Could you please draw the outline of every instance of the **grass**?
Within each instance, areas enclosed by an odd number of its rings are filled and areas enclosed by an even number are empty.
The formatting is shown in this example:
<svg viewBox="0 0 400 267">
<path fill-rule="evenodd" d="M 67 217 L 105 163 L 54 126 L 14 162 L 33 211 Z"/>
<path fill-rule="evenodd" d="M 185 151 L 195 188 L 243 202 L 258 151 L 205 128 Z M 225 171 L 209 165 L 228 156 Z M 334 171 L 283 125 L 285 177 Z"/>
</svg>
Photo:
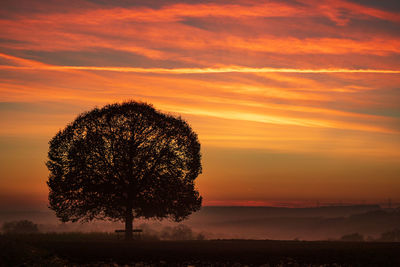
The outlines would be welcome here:
<svg viewBox="0 0 400 267">
<path fill-rule="evenodd" d="M 114 234 L 100 233 L 68 233 L 64 234 L 43 234 L 8 236 L 0 236 L 0 244 L 2 248 L 7 247 L 9 266 L 18 265 L 12 263 L 14 253 L 16 258 L 26 258 L 34 263 L 42 259 L 46 263 L 53 262 L 55 266 L 64 263 L 80 265 L 93 265 L 103 263 L 109 263 L 122 265 L 127 264 L 133 266 L 139 263 L 145 266 L 186 266 L 190 265 L 199 266 L 225 266 L 240 265 L 259 266 L 265 264 L 273 266 L 400 266 L 400 243 L 364 242 L 333 242 L 329 241 L 319 242 L 256 240 L 215 240 L 193 241 L 138 241 L 126 242 L 122 240 L 118 240 Z M 3 258 L 0 262 L 5 262 Z"/>
</svg>

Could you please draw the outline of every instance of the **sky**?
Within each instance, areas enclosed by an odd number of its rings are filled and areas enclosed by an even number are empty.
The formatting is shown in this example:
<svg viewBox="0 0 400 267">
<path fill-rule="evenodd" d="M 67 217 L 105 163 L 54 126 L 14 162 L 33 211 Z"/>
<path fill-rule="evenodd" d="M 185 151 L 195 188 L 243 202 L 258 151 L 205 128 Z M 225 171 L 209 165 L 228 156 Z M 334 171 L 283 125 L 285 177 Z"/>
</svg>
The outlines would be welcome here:
<svg viewBox="0 0 400 267">
<path fill-rule="evenodd" d="M 296 205 L 305 206 L 328 203 L 380 203 L 389 200 L 400 202 L 400 7 L 398 0 L 376 1 L 347 0 L 231 1 L 202 1 L 52 0 L 48 1 L 2 0 L 0 4 L 0 208 L 46 208 L 48 195 L 46 162 L 49 140 L 82 112 L 111 103 L 133 100 L 151 103 L 159 110 L 182 116 L 198 135 L 202 146 L 203 173 L 196 179 L 196 185 L 202 196 L 204 205 Z"/>
</svg>

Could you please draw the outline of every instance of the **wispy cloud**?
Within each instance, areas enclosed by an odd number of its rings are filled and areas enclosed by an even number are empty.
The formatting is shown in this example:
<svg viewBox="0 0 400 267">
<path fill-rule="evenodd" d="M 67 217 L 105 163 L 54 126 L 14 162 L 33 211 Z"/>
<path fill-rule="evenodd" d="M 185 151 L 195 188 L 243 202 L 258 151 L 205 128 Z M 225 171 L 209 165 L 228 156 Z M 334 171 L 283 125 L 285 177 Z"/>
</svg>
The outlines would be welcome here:
<svg viewBox="0 0 400 267">
<path fill-rule="evenodd" d="M 205 148 L 215 151 L 204 153 L 205 157 L 215 157 L 206 164 L 203 188 L 216 198 L 220 192 L 214 191 L 228 176 L 237 178 L 236 189 L 227 190 L 224 199 L 234 200 L 231 196 L 253 181 L 261 182 L 266 177 L 276 177 L 275 188 L 282 188 L 281 179 L 287 184 L 299 180 L 292 192 L 318 180 L 337 181 L 337 189 L 346 188 L 346 181 L 370 181 L 371 188 L 379 184 L 378 177 L 392 187 L 381 194 L 386 196 L 400 186 L 397 181 L 400 144 L 400 60 L 400 15 L 397 2 L 348 1 L 344 0 L 254 1 L 241 0 L 228 2 L 212 1 L 191 3 L 175 1 L 138 2 L 92 1 L 76 0 L 60 6 L 59 1 L 18 1 L 7 1 L 0 11 L 0 101 L 9 103 L 0 110 L 0 137 L 12 137 L 16 140 L 25 140 L 31 137 L 47 140 L 58 130 L 75 118 L 76 113 L 109 103 L 133 99 L 152 103 L 163 111 L 181 115 L 191 123 Z M 320 156 L 329 158 L 325 167 L 317 171 L 302 168 L 298 162 L 287 157 L 281 161 L 286 164 L 265 170 L 265 162 L 271 161 L 248 157 L 245 151 L 260 151 L 287 155 L 316 155 L 311 165 L 318 170 Z M 0 177 L 17 177 L 23 181 L 29 180 L 32 174 L 18 174 L 21 162 L 16 160 L 7 164 L 7 172 L 0 168 Z M 230 164 L 224 161 L 228 156 L 215 156 L 224 149 L 237 154 L 240 164 Z M 376 163 L 366 171 L 350 164 L 358 160 Z M 247 161 L 250 167 L 233 173 L 231 168 Z M 11 152 L 0 151 L 0 158 L 6 160 L 17 156 Z M 261 198 L 271 188 L 264 184 L 256 192 Z M 74 109 L 58 110 L 59 105 L 74 106 Z M 41 156 L 46 154 L 46 143 L 40 149 Z M 42 163 L 41 176 L 48 175 Z M 37 105 L 41 108 L 32 113 L 32 105 Z M 351 167 L 342 168 L 348 161 Z M 341 167 L 343 172 L 332 173 Z"/>
<path fill-rule="evenodd" d="M 40 70 L 61 71 L 76 70 L 99 71 L 126 72 L 143 73 L 172 74 L 203 74 L 226 73 L 364 73 L 387 74 L 400 74 L 400 70 L 374 69 L 345 69 L 341 68 L 319 69 L 306 69 L 284 68 L 279 68 L 263 67 L 259 68 L 255 67 L 231 66 L 216 67 L 196 68 L 150 68 L 128 67 L 111 67 L 89 66 L 61 66 L 45 64 L 30 60 L 27 60 L 0 54 L 0 57 L 4 57 L 8 59 L 14 60 L 19 63 L 22 63 L 26 66 L 1 65 L 0 69 L 25 70 Z"/>
</svg>

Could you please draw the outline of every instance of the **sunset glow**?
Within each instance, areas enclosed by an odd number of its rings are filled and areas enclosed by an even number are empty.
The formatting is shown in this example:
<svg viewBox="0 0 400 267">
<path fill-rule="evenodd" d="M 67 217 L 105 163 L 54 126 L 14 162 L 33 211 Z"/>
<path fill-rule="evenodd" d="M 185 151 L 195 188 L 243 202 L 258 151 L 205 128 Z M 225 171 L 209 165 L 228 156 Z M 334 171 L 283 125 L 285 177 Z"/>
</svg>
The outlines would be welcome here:
<svg viewBox="0 0 400 267">
<path fill-rule="evenodd" d="M 0 206 L 22 206 L 46 207 L 48 190 L 46 184 L 48 173 L 45 165 L 49 140 L 80 113 L 105 104 L 130 100 L 149 102 L 160 110 L 182 116 L 198 134 L 202 146 L 203 170 L 196 183 L 206 205 L 279 205 L 285 203 L 296 205 L 312 205 L 318 201 L 322 203 L 381 203 L 390 198 L 395 203 L 400 201 L 400 5 L 393 1 L 326 0 L 260 1 L 104 1 L 97 0 L 57 1 L 39 1 L 19 0 L 1 2 L 0 10 Z"/>
</svg>

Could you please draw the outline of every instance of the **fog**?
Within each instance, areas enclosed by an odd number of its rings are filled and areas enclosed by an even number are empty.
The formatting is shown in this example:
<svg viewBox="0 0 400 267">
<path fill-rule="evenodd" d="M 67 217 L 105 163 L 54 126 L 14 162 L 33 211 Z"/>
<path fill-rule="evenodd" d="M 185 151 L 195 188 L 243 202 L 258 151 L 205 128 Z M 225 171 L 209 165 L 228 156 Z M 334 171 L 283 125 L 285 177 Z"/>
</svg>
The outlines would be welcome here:
<svg viewBox="0 0 400 267">
<path fill-rule="evenodd" d="M 224 238 L 233 239 L 268 239 L 291 240 L 295 239 L 302 240 L 334 240 L 349 234 L 358 233 L 368 239 L 374 239 L 378 237 L 384 232 L 400 228 L 400 209 L 383 209 L 377 205 L 358 205 L 356 206 L 348 206 L 301 208 L 253 207 L 205 207 L 181 223 L 176 223 L 166 220 L 162 221 L 152 220 L 134 220 L 134 227 L 142 229 L 144 234 L 148 237 L 161 240 L 188 239 L 220 239 Z M 104 221 L 96 221 L 88 223 L 62 223 L 58 221 L 53 212 L 49 211 L 0 211 L 0 224 L 10 221 L 27 219 L 37 224 L 41 232 L 113 232 L 117 229 L 124 229 L 123 223 Z"/>
</svg>

